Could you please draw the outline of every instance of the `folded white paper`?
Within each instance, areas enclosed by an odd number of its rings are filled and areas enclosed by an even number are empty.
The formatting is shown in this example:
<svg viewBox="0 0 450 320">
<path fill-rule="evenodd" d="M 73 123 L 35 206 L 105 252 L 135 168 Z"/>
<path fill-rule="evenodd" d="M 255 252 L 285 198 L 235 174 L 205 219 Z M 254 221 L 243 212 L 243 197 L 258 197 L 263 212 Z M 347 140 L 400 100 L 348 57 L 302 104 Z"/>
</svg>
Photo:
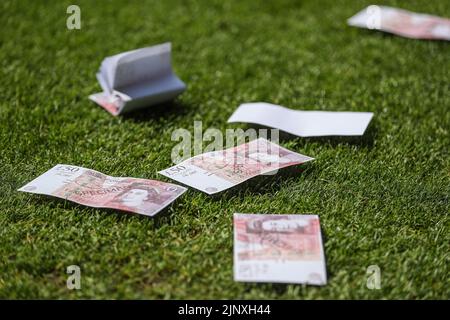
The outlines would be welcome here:
<svg viewBox="0 0 450 320">
<path fill-rule="evenodd" d="M 171 43 L 166 43 L 158 45 L 126 52 L 110 57 L 104 59 L 97 74 L 97 78 L 104 92 L 93 94 L 89 98 L 103 107 L 112 114 L 116 115 L 153 105 L 170 100 L 174 98 L 185 90 L 186 86 L 172 71 L 171 60 Z"/>
<path fill-rule="evenodd" d="M 338 112 L 316 111 L 305 111 L 293 110 L 274 104 L 258 102 L 259 103 L 249 103 L 241 104 L 238 108 L 228 120 L 228 123 L 243 122 L 256 124 L 279 129 L 288 133 L 302 137 L 325 136 L 356 136 L 363 135 L 374 113 L 369 112 Z"/>
</svg>

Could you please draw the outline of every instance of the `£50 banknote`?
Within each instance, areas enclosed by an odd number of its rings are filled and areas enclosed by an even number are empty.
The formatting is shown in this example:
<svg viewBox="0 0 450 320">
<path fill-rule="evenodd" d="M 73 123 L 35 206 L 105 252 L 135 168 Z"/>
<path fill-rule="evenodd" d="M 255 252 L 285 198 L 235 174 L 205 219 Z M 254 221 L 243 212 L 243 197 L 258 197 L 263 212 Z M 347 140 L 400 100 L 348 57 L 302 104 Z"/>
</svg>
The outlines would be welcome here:
<svg viewBox="0 0 450 320">
<path fill-rule="evenodd" d="M 444 40 L 450 41 L 450 19 L 426 14 L 417 13 L 393 7 L 372 5 L 350 18 L 347 22 L 350 26 L 379 30 L 405 37 L 415 39 Z"/>
<path fill-rule="evenodd" d="M 34 180 L 19 189 L 19 191 L 53 196 L 91 207 L 102 208 L 107 208 L 136 213 L 148 216 L 153 216 L 166 207 L 187 190 L 186 188 L 173 184 L 153 180 L 134 178 L 111 177 L 97 171 L 76 166 L 59 164 Z"/>
<path fill-rule="evenodd" d="M 317 215 L 299 215 L 291 214 L 285 215 L 263 214 L 241 214 L 235 213 L 234 218 L 234 281 L 247 282 L 301 283 L 316 285 L 325 285 L 327 281 L 326 270 L 319 219 Z"/>
<path fill-rule="evenodd" d="M 260 138 L 244 144 L 224 150 L 205 153 L 191 158 L 184 161 L 179 164 L 159 172 L 161 174 L 165 176 L 209 194 L 217 193 L 237 185 L 253 177 L 264 174 L 270 173 L 282 168 L 307 162 L 313 160 L 313 158 L 291 151 L 282 147 L 263 138 Z"/>
</svg>

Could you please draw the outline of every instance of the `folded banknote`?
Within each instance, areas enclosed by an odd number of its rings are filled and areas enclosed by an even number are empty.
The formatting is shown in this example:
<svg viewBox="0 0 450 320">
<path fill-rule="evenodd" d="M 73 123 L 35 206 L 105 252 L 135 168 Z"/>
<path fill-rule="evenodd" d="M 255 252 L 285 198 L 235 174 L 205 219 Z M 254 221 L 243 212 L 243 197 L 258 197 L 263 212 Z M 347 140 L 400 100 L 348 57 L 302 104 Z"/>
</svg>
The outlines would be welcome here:
<svg viewBox="0 0 450 320">
<path fill-rule="evenodd" d="M 401 9 L 385 6 L 371 5 L 356 14 L 347 21 L 349 25 L 362 28 L 373 29 L 382 31 L 413 39 L 445 40 L 450 41 L 450 19 L 426 14 L 417 13 Z"/>
<path fill-rule="evenodd" d="M 134 178 L 111 177 L 97 171 L 75 166 L 59 164 L 34 180 L 19 189 L 19 191 L 52 196 L 60 198 L 91 207 L 102 208 L 107 208 L 136 213 L 148 216 L 153 216 L 166 207 L 188 189 L 177 185 L 154 180 Z"/>
</svg>

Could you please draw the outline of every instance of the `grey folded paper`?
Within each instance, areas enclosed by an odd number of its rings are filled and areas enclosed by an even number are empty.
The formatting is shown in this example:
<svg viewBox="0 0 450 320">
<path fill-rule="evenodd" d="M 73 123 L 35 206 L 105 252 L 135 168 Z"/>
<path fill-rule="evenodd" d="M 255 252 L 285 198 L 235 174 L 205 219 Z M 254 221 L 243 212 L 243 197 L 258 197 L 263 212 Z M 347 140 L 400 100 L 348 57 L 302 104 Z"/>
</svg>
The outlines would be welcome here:
<svg viewBox="0 0 450 320">
<path fill-rule="evenodd" d="M 102 63 L 97 78 L 103 90 L 103 92 L 90 95 L 89 98 L 104 108 L 113 115 L 117 115 L 171 100 L 180 94 L 186 89 L 186 85 L 174 74 L 171 64 L 171 43 L 165 43 L 158 45 L 126 52 L 105 58 Z"/>
</svg>

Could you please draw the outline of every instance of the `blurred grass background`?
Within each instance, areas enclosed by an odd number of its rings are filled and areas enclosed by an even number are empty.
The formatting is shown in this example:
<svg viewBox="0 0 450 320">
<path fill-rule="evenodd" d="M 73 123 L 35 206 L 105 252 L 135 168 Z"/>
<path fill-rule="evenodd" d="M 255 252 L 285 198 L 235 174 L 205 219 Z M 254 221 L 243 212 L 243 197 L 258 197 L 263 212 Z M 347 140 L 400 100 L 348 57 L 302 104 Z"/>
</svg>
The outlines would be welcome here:
<svg viewBox="0 0 450 320">
<path fill-rule="evenodd" d="M 449 299 L 449 202 L 450 48 L 448 42 L 410 40 L 378 32 L 348 27 L 345 20 L 371 3 L 367 1 L 101 1 L 2 1 L 0 5 L 0 148 L 0 298 L 236 298 L 331 299 L 351 298 Z M 256 180 L 213 198 L 190 188 L 164 215 L 154 219 L 79 206 L 59 200 L 15 192 L 20 187 L 58 163 L 78 165 L 113 175 L 168 180 L 156 172 L 171 165 L 172 131 L 178 128 L 192 129 L 195 121 L 203 121 L 203 128 L 249 128 L 245 124 L 227 125 L 226 120 L 241 102 L 266 101 L 297 109 L 371 111 L 376 114 L 366 135 L 360 139 L 305 139 L 285 136 L 281 145 L 317 159 L 301 171 Z M 232 277 L 232 213 L 314 213 L 321 217 L 329 281 L 326 287 L 235 283 Z M 165 42 L 172 41 L 174 70 L 189 87 L 176 101 L 128 116 L 115 118 L 86 98 L 100 89 L 94 76 L 103 58 L 120 52 Z M 409 10 L 450 17 L 450 1 L 378 1 Z M 81 7 L 82 30 L 66 29 L 66 7 L 72 3 Z M 66 266 L 80 265 L 82 290 L 71 291 L 66 288 Z M 381 270 L 381 290 L 366 289 L 366 268 L 377 264 Z"/>
</svg>

